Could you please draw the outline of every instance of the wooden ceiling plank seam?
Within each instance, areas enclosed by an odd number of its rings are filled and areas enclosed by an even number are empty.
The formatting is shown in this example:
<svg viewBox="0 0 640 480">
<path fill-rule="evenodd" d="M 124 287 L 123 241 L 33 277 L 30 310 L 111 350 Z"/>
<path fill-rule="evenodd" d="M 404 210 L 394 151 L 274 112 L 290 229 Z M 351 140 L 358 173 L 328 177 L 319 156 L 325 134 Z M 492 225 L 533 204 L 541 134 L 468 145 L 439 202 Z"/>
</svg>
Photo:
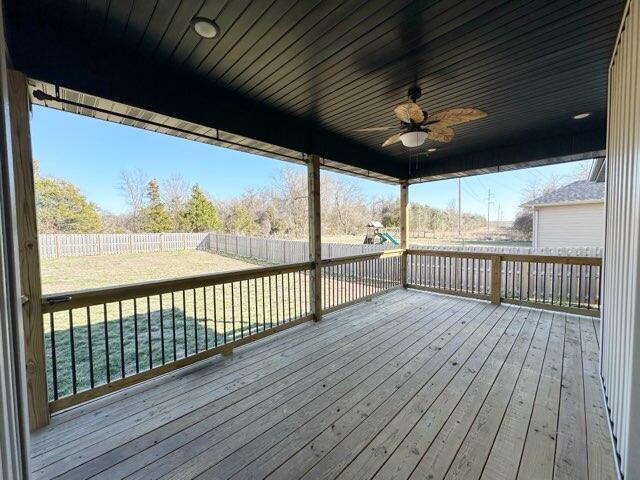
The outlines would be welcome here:
<svg viewBox="0 0 640 480">
<path fill-rule="evenodd" d="M 229 61 L 233 62 L 238 58 L 245 54 L 253 46 L 256 35 L 259 41 L 270 29 L 274 22 L 276 22 L 289 11 L 292 5 L 288 0 L 276 0 L 271 2 L 242 35 L 238 35 L 238 37 L 234 44 L 229 48 L 225 49 L 225 54 L 219 57 L 217 60 L 204 75 L 211 77 L 212 71 L 218 68 L 220 64 L 226 65 L 225 61 Z M 212 78 L 215 84 L 215 77 Z"/>
<path fill-rule="evenodd" d="M 458 60 L 458 63 L 462 63 L 466 66 L 464 72 L 470 71 L 478 65 L 484 65 L 486 69 L 490 68 L 487 64 L 486 58 L 473 50 L 481 47 L 475 47 L 469 48 L 469 42 L 465 40 L 462 44 L 462 47 L 458 47 L 458 51 L 463 51 L 466 55 Z M 375 86 L 376 90 L 372 91 L 362 90 L 363 86 L 361 86 L 361 90 L 369 99 L 385 98 L 391 90 L 386 86 L 381 87 L 373 83 L 374 78 L 367 83 Z M 427 77 L 431 74 L 427 74 L 427 76 L 420 79 L 420 84 L 424 85 L 423 92 L 423 97 L 429 96 L 436 88 L 440 89 L 440 83 L 448 81 L 446 80 L 439 81 L 438 86 Z M 440 64 L 450 63 L 452 51 L 448 51 L 438 55 L 440 59 L 446 59 Z M 404 100 L 404 96 L 400 92 L 404 93 L 404 87 L 407 85 L 396 84 L 397 88 L 393 87 L 398 93 L 398 101 Z M 341 97 L 337 98 L 335 103 L 342 101 L 346 98 L 353 98 L 353 92 L 349 90 L 342 92 Z M 498 45 L 492 44 L 485 46 L 483 43 L 482 48 L 485 52 L 490 52 L 495 55 L 495 49 Z M 499 53 L 502 55 L 510 55 L 511 51 L 519 49 L 521 44 L 511 44 L 509 51 Z M 325 100 L 324 104 L 332 105 L 329 100 Z M 473 63 L 468 61 L 469 57 L 473 59 Z M 457 75 L 463 75 L 459 71 Z"/>
<path fill-rule="evenodd" d="M 302 38 L 312 25 L 321 19 L 331 14 L 338 6 L 336 2 L 329 2 L 325 1 L 319 3 L 307 13 L 300 22 L 293 25 L 269 48 L 273 55 L 278 57 L 283 55 L 298 39 Z M 256 58 L 254 62 L 250 64 L 248 68 L 244 73 L 246 77 L 250 77 L 256 74 L 255 71 L 256 68 L 263 68 L 259 65 L 268 65 L 270 61 L 269 55 L 264 55 Z M 275 46 L 282 43 L 282 51 L 277 50 Z"/>
<path fill-rule="evenodd" d="M 426 111 L 432 112 L 451 107 L 453 103 L 462 104 L 479 108 L 484 108 L 488 105 L 478 103 L 476 91 L 483 92 L 481 87 L 485 85 L 490 86 L 494 85 L 499 86 L 508 85 L 511 81 L 506 77 L 497 83 L 489 76 L 485 82 L 471 82 L 479 87 L 461 94 L 451 94 L 444 97 L 427 97 L 431 103 L 422 103 Z M 387 110 L 387 117 L 391 119 L 391 117 L 388 113 L 390 106 L 381 106 L 376 111 L 369 113 L 359 112 L 355 112 L 347 117 L 337 120 L 338 123 L 334 124 L 328 122 L 323 118 L 325 125 L 331 128 L 338 128 L 346 130 L 349 128 L 364 128 L 374 124 L 362 122 L 362 117 L 369 115 L 383 114 Z M 589 63 L 597 66 L 603 62 L 600 60 L 595 60 Z M 484 91 L 485 96 L 492 97 L 491 92 Z M 532 77 L 539 78 L 539 74 L 532 74 Z M 605 52 L 610 49 L 604 47 L 601 51 Z M 518 72 L 519 78 L 526 74 Z M 354 121 L 351 121 L 351 117 L 355 117 Z M 609 39 L 604 40 L 605 44 Z M 579 84 L 574 86 L 579 88 Z M 514 80 L 514 84 L 518 83 Z"/>
<path fill-rule="evenodd" d="M 370 97 L 371 99 L 372 95 L 371 92 L 366 92 L 369 99 Z M 519 45 L 513 45 L 512 48 L 512 50 L 517 47 L 519 47 Z M 503 53 L 501 52 L 502 55 L 504 55 L 508 54 L 511 50 L 510 50 L 507 52 Z M 351 97 L 350 97 L 351 99 L 353 94 L 352 92 L 348 92 L 351 93 Z M 346 91 L 343 95 L 347 95 Z M 445 80 L 441 81 L 443 82 L 447 81 Z M 477 56 L 477 53 L 476 54 Z"/>
<path fill-rule="evenodd" d="M 298 53 L 295 58 L 301 57 L 296 65 L 287 64 L 288 72 L 284 67 L 278 70 L 279 78 L 274 75 L 266 76 L 262 82 L 269 80 L 271 83 L 260 90 L 260 98 L 264 101 L 269 101 L 274 92 L 270 95 L 264 95 L 278 83 L 287 82 L 286 78 L 291 77 L 293 78 L 279 90 L 284 88 L 296 79 L 307 78 L 314 68 L 329 60 L 373 30 L 380 24 L 370 27 L 366 21 L 391 4 L 393 13 L 392 17 L 398 16 L 410 4 L 410 0 L 402 0 L 402 2 L 396 2 L 388 3 L 378 6 L 371 1 L 368 5 L 372 5 L 371 9 L 358 9 L 355 13 L 363 16 L 355 19 L 352 14 L 342 19 L 342 23 L 351 25 L 341 31 L 337 26 L 331 30 L 329 35 L 321 35 L 319 42 L 309 42 L 309 46 Z M 260 87 L 261 83 L 257 83 L 249 92 Z M 307 68 L 296 76 L 295 71 Z M 363 34 L 358 33 L 361 29 L 365 30 Z M 346 29 L 346 33 L 338 34 Z M 313 66 L 308 65 L 313 61 Z"/>
<path fill-rule="evenodd" d="M 221 19 L 219 24 L 221 31 L 220 38 L 213 42 L 212 47 L 193 70 L 196 74 L 204 76 L 208 68 L 208 63 L 213 60 L 221 57 L 245 34 L 264 12 L 264 2 L 253 2 L 249 1 L 246 5 L 243 11 L 235 17 L 229 26 L 225 26 Z M 274 0 L 264 0 L 270 6 Z"/>
<path fill-rule="evenodd" d="M 211 40 L 201 38 L 192 28 L 189 28 L 177 44 L 169 57 L 169 61 L 173 64 L 181 64 L 184 60 L 193 50 L 199 42 L 206 42 Z M 196 14 L 196 16 L 212 19 L 217 19 L 221 11 L 227 5 L 228 0 L 223 2 L 212 0 L 204 0 L 204 3 L 202 7 Z"/>
<path fill-rule="evenodd" d="M 152 13 L 156 6 L 158 0 L 144 2 L 134 1 L 133 6 L 123 33 L 121 39 L 125 43 L 127 42 L 138 46 L 145 32 L 152 15 Z M 146 14 L 147 10 L 150 13 Z"/>
<path fill-rule="evenodd" d="M 224 87 L 228 87 L 234 84 L 237 79 L 255 62 L 260 58 L 269 54 L 276 55 L 274 46 L 301 22 L 309 12 L 313 12 L 322 2 L 322 0 L 313 0 L 313 6 L 308 11 L 306 2 L 293 2 L 292 6 L 282 18 L 259 40 L 255 42 L 250 50 L 240 57 L 236 59 L 232 65 L 215 80 L 216 84 Z"/>
<path fill-rule="evenodd" d="M 174 19 L 176 12 L 180 8 L 181 2 L 177 2 L 170 0 L 158 0 L 156 7 L 138 47 L 139 51 L 144 52 L 145 55 L 151 56 L 150 54 L 155 49 L 163 34 Z"/>
<path fill-rule="evenodd" d="M 436 29 L 430 30 L 429 34 L 434 35 L 437 37 L 457 28 L 464 23 L 466 18 L 465 14 L 474 16 L 480 13 L 468 13 L 470 12 L 476 12 L 469 2 L 460 2 L 455 6 L 459 6 L 463 10 L 460 12 L 452 8 L 446 10 L 435 16 L 436 19 L 442 16 L 448 19 L 445 23 L 439 25 Z M 397 42 L 396 38 L 396 31 L 390 30 L 382 36 L 374 40 L 383 45 L 385 49 L 389 49 Z M 474 6 L 478 8 L 482 7 L 482 11 L 491 10 L 493 5 L 506 3 L 509 0 L 489 0 Z M 280 99 L 284 95 L 283 91 L 287 86 L 292 84 L 296 79 L 294 76 L 295 69 L 286 75 L 293 77 L 288 83 L 278 89 L 278 94 L 280 94 Z M 317 76 L 314 72 L 308 71 L 299 75 L 298 78 L 304 78 L 305 75 Z M 387 64 L 377 67 L 375 71 L 385 72 Z M 271 95 L 263 96 L 268 89 L 261 92 L 263 100 L 270 100 Z M 365 45 L 370 46 L 370 50 L 376 49 L 370 43 Z M 390 63 L 398 65 L 400 62 L 395 60 Z M 443 30 L 443 33 L 438 33 L 439 30 Z"/>
<path fill-rule="evenodd" d="M 552 75 L 541 71 L 532 70 L 518 73 L 518 78 L 506 79 L 498 83 L 486 82 L 493 87 L 491 91 L 484 89 L 470 90 L 462 101 L 458 95 L 453 94 L 444 99 L 438 99 L 440 103 L 432 103 L 425 110 L 429 112 L 433 112 L 452 107 L 454 102 L 462 103 L 469 106 L 480 108 L 488 113 L 493 113 L 488 110 L 496 103 L 482 101 L 487 98 L 492 99 L 496 97 L 496 93 L 509 90 L 515 92 L 517 87 L 538 79 L 553 78 L 573 72 L 583 72 L 587 64 L 590 68 L 601 63 L 600 59 L 588 62 L 584 59 L 581 63 L 576 60 L 576 65 L 565 69 L 559 66 Z M 367 128 L 374 125 L 374 121 L 370 124 L 363 123 L 360 117 L 356 117 L 352 122 L 348 117 L 336 124 L 324 123 L 328 128 L 338 128 L 342 130 L 350 130 L 358 128 Z M 608 51 L 610 42 L 603 42 L 599 48 Z M 394 118 L 390 109 L 387 115 L 388 123 L 393 123 Z M 532 95 L 526 95 L 527 100 L 534 99 Z M 569 74 L 569 78 L 575 78 Z M 563 61 L 557 64 L 562 65 Z M 528 94 L 526 89 L 524 94 Z"/>
<path fill-rule="evenodd" d="M 229 34 L 229 30 L 238 17 L 243 14 L 246 8 L 248 8 L 250 0 L 226 0 L 217 17 L 216 22 L 221 29 L 220 36 L 213 42 L 200 38 L 189 53 L 183 60 L 176 63 L 177 66 L 182 67 L 190 71 L 194 71 L 202 62 L 204 58 L 211 53 L 221 39 L 227 34 Z M 240 12 L 236 11 L 235 8 L 241 8 Z"/>
<path fill-rule="evenodd" d="M 215 85 L 221 86 L 227 84 L 221 80 L 242 61 L 251 63 L 253 57 L 252 52 L 261 48 L 260 45 L 272 36 L 276 34 L 279 27 L 283 27 L 288 24 L 292 29 L 296 18 L 292 19 L 287 17 L 294 12 L 300 19 L 304 14 L 303 3 L 286 0 L 278 0 L 277 3 L 286 8 L 276 10 L 281 12 L 274 22 L 267 26 L 263 26 L 263 31 L 258 36 L 258 38 L 251 38 L 245 35 L 235 47 L 238 50 L 227 52 L 220 60 L 207 74 Z M 211 75 L 214 68 L 218 69 L 219 73 L 214 76 Z M 262 48 L 262 54 L 267 54 L 268 48 Z"/>
<path fill-rule="evenodd" d="M 128 22 L 133 8 L 134 0 L 122 0 L 110 2 L 109 8 L 107 14 L 109 21 L 106 26 L 107 34 L 111 37 L 120 40 Z"/>
<path fill-rule="evenodd" d="M 589 81 L 585 80 L 578 91 L 572 84 L 562 86 L 558 85 L 547 86 L 541 78 L 538 87 L 532 90 L 528 84 L 518 85 L 511 89 L 507 86 L 501 87 L 500 92 L 507 93 L 512 92 L 523 97 L 531 90 L 537 93 L 526 97 L 528 103 L 517 109 L 507 100 L 498 100 L 488 92 L 479 93 L 478 98 L 463 104 L 476 106 L 488 113 L 488 117 L 466 124 L 454 127 L 455 130 L 466 129 L 472 130 L 481 125 L 490 125 L 494 127 L 499 125 L 498 119 L 501 114 L 513 116 L 524 115 L 531 115 L 532 109 L 526 105 L 535 105 L 534 111 L 539 107 L 540 103 L 535 104 L 536 100 L 549 101 L 552 105 L 556 105 L 556 110 L 559 114 L 564 113 L 567 119 L 576 113 L 581 113 L 575 108 L 576 100 L 571 103 L 560 103 L 559 99 L 566 90 L 582 95 L 584 89 L 590 88 L 595 85 L 599 86 L 601 95 L 606 88 L 606 75 L 600 75 L 600 77 L 590 76 Z M 591 74 L 587 66 L 579 69 L 561 73 L 566 78 L 572 78 L 573 73 Z M 603 114 L 606 105 L 601 101 L 597 108 L 590 108 L 588 112 L 595 116 Z M 340 127 L 345 129 L 358 127 L 362 124 L 356 122 L 353 127 Z M 565 106 L 569 106 L 565 111 L 559 109 Z M 560 74 L 555 74 L 554 79 L 560 78 Z M 488 97 L 487 101 L 483 103 L 484 97 Z M 387 115 L 391 119 L 391 114 Z"/>
<path fill-rule="evenodd" d="M 480 64 L 485 66 L 485 71 L 491 72 L 495 66 L 491 65 L 488 65 L 484 58 L 482 58 L 477 60 L 480 62 L 484 62 Z M 510 55 L 513 50 L 519 48 L 519 45 L 513 45 L 510 51 L 504 52 L 499 52 L 499 55 L 505 56 Z M 434 86 L 433 87 L 427 86 L 423 91 L 423 98 L 429 95 L 432 89 L 438 88 Z M 539 46 L 531 46 L 526 50 L 534 52 L 541 50 Z M 367 96 L 367 98 L 375 98 L 373 92 L 368 91 L 364 91 L 363 94 Z M 470 71 L 477 64 L 473 64 L 468 67 L 465 71 Z M 551 44 L 546 47 L 552 50 L 555 48 L 555 44 Z M 462 76 L 462 73 L 458 74 Z"/>
<path fill-rule="evenodd" d="M 309 40 L 317 33 L 318 37 L 326 36 L 335 27 L 335 23 L 357 9 L 368 0 L 346 0 L 343 2 L 337 2 L 337 7 L 322 18 L 314 23 L 301 33 L 302 33 L 295 41 L 290 43 L 285 50 L 294 52 L 291 56 L 280 55 L 274 57 L 268 61 L 260 71 L 260 75 L 254 75 L 250 76 L 240 85 L 235 87 L 232 91 L 241 91 L 249 96 L 258 86 L 251 81 L 260 82 L 264 79 L 275 80 L 278 74 L 282 69 L 286 68 L 286 64 L 297 59 L 303 52 L 315 43 Z M 303 48 L 296 50 L 299 44 L 303 44 Z M 369 0 L 372 2 L 377 0 Z"/>
<path fill-rule="evenodd" d="M 503 127 L 501 130 L 501 135 L 494 138 L 499 139 L 503 137 L 513 137 L 520 129 L 518 125 L 512 125 L 514 122 L 514 117 L 509 114 L 505 114 L 502 118 L 498 117 L 501 121 L 503 117 L 505 121 L 499 124 Z M 488 133 L 492 130 L 479 128 L 475 128 L 473 131 L 473 137 L 470 138 L 465 148 L 468 149 L 473 149 L 476 145 L 473 143 L 483 143 L 485 137 L 484 132 Z M 436 142 L 429 142 L 424 146 L 429 146 L 436 145 L 439 151 L 433 155 L 434 159 L 439 160 L 443 154 L 445 159 L 447 151 L 450 152 L 455 149 L 450 149 L 448 144 L 444 144 Z M 455 127 L 456 135 L 456 139 L 462 136 L 466 133 Z M 568 124 L 577 122 L 570 115 L 566 115 L 566 121 Z M 396 150 L 401 147 L 398 145 L 386 148 L 395 148 Z M 543 125 L 546 123 L 542 118 L 539 124 Z M 606 85 L 603 81 L 602 88 L 606 89 Z M 535 123 L 532 127 L 535 128 Z"/>
<path fill-rule="evenodd" d="M 334 65 L 346 64 L 337 71 L 332 71 L 333 65 L 321 72 L 313 72 L 318 77 L 324 76 L 325 79 L 334 79 L 338 78 L 342 79 L 339 75 L 346 71 L 351 70 L 357 72 L 356 80 L 362 77 L 362 71 L 358 68 L 356 63 L 352 61 L 350 55 L 345 58 Z M 374 50 L 379 42 L 382 47 L 386 42 L 386 37 L 382 37 L 364 44 L 364 45 Z M 379 68 L 373 78 L 378 79 L 385 77 L 387 77 L 389 72 L 383 68 Z M 304 99 L 298 98 L 301 96 L 297 94 L 290 98 L 293 103 L 292 105 L 295 109 Z M 340 84 L 340 86 L 331 86 L 331 90 L 325 93 L 330 94 L 341 89 L 342 86 L 350 84 L 348 82 L 346 83 Z M 424 46 L 428 45 L 432 42 L 427 42 Z M 367 71 L 367 75 L 371 75 L 371 73 Z M 347 76 L 353 76 L 350 72 Z M 349 80 L 350 82 L 354 80 Z"/>
<path fill-rule="evenodd" d="M 191 22 L 204 5 L 205 0 L 181 0 L 178 7 L 169 23 L 166 27 L 156 45 L 149 53 L 153 57 L 166 59 L 170 56 L 189 30 L 192 29 Z"/>
</svg>

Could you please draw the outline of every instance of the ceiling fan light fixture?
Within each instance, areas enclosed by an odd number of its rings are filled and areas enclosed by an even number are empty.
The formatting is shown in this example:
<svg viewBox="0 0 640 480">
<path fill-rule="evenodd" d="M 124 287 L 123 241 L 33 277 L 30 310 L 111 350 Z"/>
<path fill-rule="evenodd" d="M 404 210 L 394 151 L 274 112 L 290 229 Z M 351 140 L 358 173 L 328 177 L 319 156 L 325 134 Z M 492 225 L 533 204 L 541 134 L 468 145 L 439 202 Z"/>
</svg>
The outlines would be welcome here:
<svg viewBox="0 0 640 480">
<path fill-rule="evenodd" d="M 218 35 L 220 30 L 217 24 L 212 20 L 207 18 L 201 17 L 194 17 L 191 22 L 192 27 L 196 33 L 200 36 L 204 38 L 210 39 L 214 38 Z"/>
<path fill-rule="evenodd" d="M 411 131 L 405 133 L 400 136 L 400 140 L 405 147 L 413 148 L 423 145 L 427 137 L 426 132 L 419 130 L 415 131 Z"/>
<path fill-rule="evenodd" d="M 574 119 L 579 120 L 589 117 L 591 114 L 590 112 L 586 112 L 584 113 L 580 113 L 573 116 Z"/>
</svg>

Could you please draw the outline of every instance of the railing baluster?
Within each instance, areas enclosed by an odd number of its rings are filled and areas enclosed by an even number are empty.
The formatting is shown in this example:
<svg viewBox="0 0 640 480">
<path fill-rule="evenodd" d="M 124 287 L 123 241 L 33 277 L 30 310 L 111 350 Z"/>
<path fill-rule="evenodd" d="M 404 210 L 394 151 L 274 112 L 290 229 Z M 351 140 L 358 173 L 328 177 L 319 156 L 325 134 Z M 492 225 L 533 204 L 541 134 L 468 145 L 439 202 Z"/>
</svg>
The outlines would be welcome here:
<svg viewBox="0 0 640 480">
<path fill-rule="evenodd" d="M 151 297 L 147 296 L 147 317 L 148 339 L 148 349 L 149 369 L 153 368 L 152 349 L 152 336 L 151 319 L 150 298 Z"/>
<path fill-rule="evenodd" d="M 138 333 L 137 310 L 137 301 L 134 297 L 133 301 L 134 311 L 134 337 L 135 359 L 135 367 L 136 373 L 139 373 L 139 350 Z"/>
<path fill-rule="evenodd" d="M 236 332 L 235 311 L 235 282 L 231 282 L 231 305 L 232 327 L 232 338 L 234 342 L 236 339 Z"/>
<path fill-rule="evenodd" d="M 207 304 L 207 300 L 206 287 L 203 287 L 202 292 L 203 297 L 204 319 L 204 323 L 205 345 L 205 350 L 209 350 L 208 329 L 208 325 Z"/>
<path fill-rule="evenodd" d="M 56 348 L 55 337 L 55 329 L 54 316 L 53 312 L 49 314 L 51 337 L 51 353 L 52 375 L 53 391 L 54 399 L 57 400 L 59 395 L 58 390 L 57 362 Z"/>
<path fill-rule="evenodd" d="M 119 323 L 120 345 L 120 349 L 121 371 L 121 378 L 125 378 L 125 364 L 124 341 L 124 335 L 123 320 L 122 303 L 123 302 L 119 301 Z"/>
<path fill-rule="evenodd" d="M 223 283 L 222 286 L 222 298 L 223 306 L 222 304 L 223 316 L 223 344 L 227 344 L 227 330 L 226 309 L 226 292 L 225 285 L 227 285 Z"/>
<path fill-rule="evenodd" d="M 182 312 L 183 326 L 184 348 L 184 354 L 183 356 L 185 359 L 188 355 L 188 339 L 187 324 L 186 322 L 187 318 L 186 295 L 186 291 L 182 289 Z"/>
<path fill-rule="evenodd" d="M 177 350 L 176 327 L 175 304 L 175 297 L 174 292 L 171 292 L 172 315 L 172 323 L 173 357 L 174 362 L 177 358 Z"/>
<path fill-rule="evenodd" d="M 159 294 L 160 323 L 160 327 L 161 349 L 161 359 L 163 366 L 166 362 L 165 351 L 164 323 L 163 294 Z"/>
<path fill-rule="evenodd" d="M 105 339 L 105 358 L 106 378 L 106 382 L 110 383 L 111 379 L 110 374 L 110 357 L 109 342 L 108 321 L 107 306 L 105 302 L 103 305 L 104 335 Z M 53 335 L 53 329 L 52 332 Z"/>
<path fill-rule="evenodd" d="M 239 299 L 240 321 L 240 338 L 244 338 L 244 325 L 243 304 L 243 298 L 242 287 L 243 283 L 241 280 L 239 283 L 238 281 L 239 291 Z"/>
<path fill-rule="evenodd" d="M 90 384 L 91 388 L 94 388 L 95 385 L 94 378 L 93 349 L 92 340 L 91 324 L 90 307 L 86 307 L 87 327 L 87 338 L 88 344 L 89 362 Z"/>
<path fill-rule="evenodd" d="M 266 330 L 266 308 L 265 303 L 266 305 L 265 294 L 265 280 L 264 282 L 265 276 L 261 277 L 261 287 L 262 309 L 262 317 L 263 331 Z"/>
<path fill-rule="evenodd" d="M 270 328 L 274 327 L 273 326 L 273 318 L 272 297 L 272 278 L 273 277 L 269 276 L 268 287 L 269 285 L 269 302 L 270 322 Z"/>
<path fill-rule="evenodd" d="M 213 285 L 212 289 L 213 301 L 213 317 L 214 339 L 214 346 L 217 347 L 218 345 L 218 330 L 217 325 L 218 321 L 217 304 L 217 285 Z"/>
<path fill-rule="evenodd" d="M 592 266 L 590 265 L 589 264 L 588 275 L 587 297 L 587 309 L 591 309 L 591 290 L 592 270 Z"/>
<path fill-rule="evenodd" d="M 72 388 L 73 394 L 77 394 L 77 376 L 76 367 L 75 344 L 74 332 L 73 315 L 73 311 L 71 308 L 68 312 L 69 325 L 70 343 L 71 362 L 72 374 Z"/>
</svg>

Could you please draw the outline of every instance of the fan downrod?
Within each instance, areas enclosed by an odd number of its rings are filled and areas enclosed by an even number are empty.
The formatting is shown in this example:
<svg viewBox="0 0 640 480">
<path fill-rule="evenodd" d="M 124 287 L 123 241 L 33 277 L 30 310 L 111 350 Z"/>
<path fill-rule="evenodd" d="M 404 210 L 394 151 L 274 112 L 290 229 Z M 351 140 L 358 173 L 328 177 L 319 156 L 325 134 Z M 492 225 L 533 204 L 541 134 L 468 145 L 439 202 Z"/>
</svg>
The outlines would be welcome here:
<svg viewBox="0 0 640 480">
<path fill-rule="evenodd" d="M 416 102 L 420 97 L 422 92 L 420 87 L 416 85 L 409 88 L 408 92 L 408 96 L 411 100 L 412 102 L 416 103 Z"/>
</svg>

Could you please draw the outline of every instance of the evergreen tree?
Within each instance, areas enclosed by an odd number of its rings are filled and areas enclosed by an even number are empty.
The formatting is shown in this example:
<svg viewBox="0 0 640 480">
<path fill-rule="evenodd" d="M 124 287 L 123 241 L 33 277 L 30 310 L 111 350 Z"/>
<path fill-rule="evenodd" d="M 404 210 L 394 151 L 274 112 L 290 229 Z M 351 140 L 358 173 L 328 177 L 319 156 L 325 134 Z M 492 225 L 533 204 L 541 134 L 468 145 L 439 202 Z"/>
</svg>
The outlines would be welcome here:
<svg viewBox="0 0 640 480">
<path fill-rule="evenodd" d="M 215 205 L 211 202 L 200 188 L 198 184 L 195 184 L 192 189 L 191 195 L 181 216 L 187 229 L 193 232 L 199 232 L 219 229 L 220 225 L 220 219 Z"/>
<path fill-rule="evenodd" d="M 35 180 L 35 189 L 38 229 L 39 233 L 93 233 L 101 231 L 102 223 L 95 204 L 88 201 L 78 187 L 67 181 L 48 177 L 40 177 Z"/>
<path fill-rule="evenodd" d="M 166 210 L 164 205 L 161 199 L 158 185 L 156 181 L 153 179 L 149 181 L 147 188 L 147 193 L 148 203 L 143 212 L 143 230 L 147 232 L 166 232 L 172 230 L 172 222 L 170 217 Z"/>
</svg>

